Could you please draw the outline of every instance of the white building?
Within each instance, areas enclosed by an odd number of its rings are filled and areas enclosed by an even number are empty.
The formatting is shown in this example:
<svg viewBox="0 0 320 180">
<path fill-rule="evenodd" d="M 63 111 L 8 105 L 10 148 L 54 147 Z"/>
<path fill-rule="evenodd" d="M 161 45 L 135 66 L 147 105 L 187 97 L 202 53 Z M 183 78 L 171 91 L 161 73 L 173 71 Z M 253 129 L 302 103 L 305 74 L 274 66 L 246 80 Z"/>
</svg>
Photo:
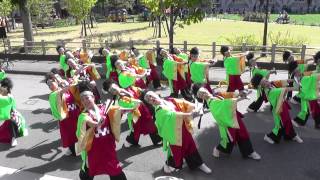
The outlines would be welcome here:
<svg viewBox="0 0 320 180">
<path fill-rule="evenodd" d="M 274 12 L 278 12 L 283 9 L 288 9 L 294 12 L 307 12 L 308 10 L 308 5 L 310 11 L 320 11 L 320 0 L 269 0 L 270 4 L 270 10 L 271 8 Z M 217 7 L 223 10 L 223 11 L 227 11 L 229 10 L 235 12 L 233 11 L 237 11 L 250 10 L 250 11 L 257 10 L 263 8 L 263 4 L 267 1 L 265 0 L 213 0 L 213 2 L 218 3 L 219 3 L 219 7 Z"/>
</svg>

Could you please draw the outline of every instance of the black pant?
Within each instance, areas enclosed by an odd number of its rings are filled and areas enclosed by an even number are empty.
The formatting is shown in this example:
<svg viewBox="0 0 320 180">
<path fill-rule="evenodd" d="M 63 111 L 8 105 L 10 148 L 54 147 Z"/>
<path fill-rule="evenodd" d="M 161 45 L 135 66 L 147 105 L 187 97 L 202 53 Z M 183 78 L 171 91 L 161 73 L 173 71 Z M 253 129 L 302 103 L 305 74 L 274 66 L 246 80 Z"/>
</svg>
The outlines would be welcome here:
<svg viewBox="0 0 320 180">
<path fill-rule="evenodd" d="M 252 145 L 250 140 L 248 139 L 249 140 L 239 141 L 237 143 L 239 147 L 239 149 L 241 153 L 244 158 L 249 157 L 247 156 L 254 152 Z M 232 142 L 228 142 L 227 145 L 227 146 L 225 149 L 220 143 L 217 147 L 217 149 L 221 152 L 228 154 L 232 154 L 231 153 L 233 149 L 234 145 Z"/>
<path fill-rule="evenodd" d="M 162 140 L 160 136 L 159 137 L 158 133 L 153 133 L 148 135 L 150 136 L 150 137 L 154 145 L 156 145 Z M 138 145 L 138 140 L 137 142 L 134 138 L 134 132 L 131 132 L 126 138 L 126 140 L 130 143 L 134 145 Z"/>
<path fill-rule="evenodd" d="M 76 156 L 75 148 L 75 144 L 74 144 L 70 146 L 69 149 L 74 157 L 75 156 Z"/>
<path fill-rule="evenodd" d="M 190 156 L 185 157 L 186 162 L 188 166 L 191 170 L 198 168 L 199 166 L 203 164 L 203 161 L 198 151 L 193 152 L 195 153 L 188 155 Z M 173 156 L 170 156 L 167 161 L 166 164 L 172 167 L 180 169 L 183 167 L 177 167 L 175 164 Z"/>
<path fill-rule="evenodd" d="M 15 122 L 11 121 L 10 122 L 10 128 L 11 134 L 13 138 L 18 138 L 19 137 L 19 133 L 17 124 Z"/>
<path fill-rule="evenodd" d="M 263 97 L 262 96 L 258 96 L 260 97 L 255 101 L 250 104 L 248 108 L 249 108 L 255 111 L 256 112 L 259 110 L 263 103 Z"/>
<path fill-rule="evenodd" d="M 89 175 L 87 166 L 85 166 L 83 171 L 83 169 L 81 169 L 79 174 L 80 180 L 93 180 L 94 178 L 94 177 Z M 109 174 L 110 180 L 125 180 L 127 179 L 124 173 L 124 172 L 119 173 L 121 174 L 114 176 L 110 176 Z"/>
<path fill-rule="evenodd" d="M 305 124 L 306 124 L 310 114 L 308 112 L 305 118 L 306 119 L 302 119 L 298 117 L 298 116 L 294 118 L 294 121 L 301 126 L 305 126 Z"/>
<path fill-rule="evenodd" d="M 156 89 L 160 87 L 161 87 L 160 80 L 161 79 L 155 79 L 157 80 L 153 80 L 152 84 L 153 82 L 153 87 Z"/>
<path fill-rule="evenodd" d="M 190 102 L 194 102 L 194 100 L 188 88 L 181 90 L 181 94 L 185 100 L 189 101 Z"/>
<path fill-rule="evenodd" d="M 281 139 L 282 136 L 285 140 L 292 140 L 296 135 L 295 131 L 293 130 L 289 133 L 291 134 L 287 134 L 286 135 L 285 130 L 284 128 L 281 128 L 278 133 L 278 135 L 276 135 L 272 132 L 266 135 L 270 138 L 276 143 L 279 143 Z"/>
</svg>

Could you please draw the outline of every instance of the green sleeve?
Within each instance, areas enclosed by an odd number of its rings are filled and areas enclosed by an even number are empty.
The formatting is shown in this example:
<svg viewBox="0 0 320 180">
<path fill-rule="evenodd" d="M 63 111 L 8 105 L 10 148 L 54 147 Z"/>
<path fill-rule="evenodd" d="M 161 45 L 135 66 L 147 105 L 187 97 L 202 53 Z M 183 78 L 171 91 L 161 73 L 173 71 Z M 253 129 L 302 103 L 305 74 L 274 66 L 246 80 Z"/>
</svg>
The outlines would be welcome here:
<svg viewBox="0 0 320 180">
<path fill-rule="evenodd" d="M 7 120 L 11 118 L 11 110 L 14 109 L 15 109 L 15 100 L 10 96 L 0 96 L 0 121 L 2 121 Z"/>
<path fill-rule="evenodd" d="M 308 102 L 310 102 L 306 100 L 302 98 L 301 97 L 300 107 L 301 107 L 300 111 L 297 116 L 298 117 L 302 120 L 306 120 L 306 118 L 308 114 L 309 110 L 308 109 Z"/>
<path fill-rule="evenodd" d="M 265 69 L 254 68 L 252 74 L 252 76 L 255 76 L 257 74 L 261 75 L 265 78 L 269 76 L 268 75 L 271 73 L 267 70 Z"/>
<path fill-rule="evenodd" d="M 138 61 L 140 67 L 144 68 L 145 69 L 149 69 L 150 67 L 148 62 L 145 56 L 141 56 Z"/>
<path fill-rule="evenodd" d="M 81 132 L 83 127 L 83 122 L 84 124 L 88 116 L 87 113 L 81 113 L 78 118 L 77 127 L 76 136 L 79 137 L 81 136 Z"/>
<path fill-rule="evenodd" d="M 134 100 L 134 99 L 131 98 L 130 100 L 126 100 L 126 99 L 121 98 L 118 100 L 118 104 L 120 107 L 127 108 L 133 108 L 137 107 L 138 104 L 139 106 L 139 102 Z"/>
<path fill-rule="evenodd" d="M 314 100 L 318 98 L 318 79 L 317 75 L 313 75 L 309 76 L 304 76 L 301 81 L 300 96 L 302 98 L 308 100 Z"/>
<path fill-rule="evenodd" d="M 187 54 L 183 53 L 181 53 L 177 56 L 182 59 L 183 59 L 184 62 L 188 62 L 189 58 Z"/>
<path fill-rule="evenodd" d="M 111 56 L 109 53 L 106 58 L 106 78 L 109 79 L 110 78 L 110 74 L 112 71 L 111 58 L 110 60 Z"/>
<path fill-rule="evenodd" d="M 124 88 L 128 88 L 130 86 L 134 85 L 135 81 L 136 81 L 136 77 L 133 76 L 128 73 L 123 73 L 122 71 L 119 75 L 119 83 L 120 87 Z"/>
<path fill-rule="evenodd" d="M 60 66 L 60 68 L 64 70 L 66 72 L 69 68 L 68 64 L 66 62 L 66 56 L 65 55 L 61 55 L 59 60 Z"/>
<path fill-rule="evenodd" d="M 272 106 L 273 108 L 274 111 L 276 106 L 277 106 L 279 99 L 280 96 L 282 91 L 283 91 L 283 88 L 275 88 L 271 89 L 267 94 L 268 98 L 268 100 Z"/>
<path fill-rule="evenodd" d="M 195 83 L 205 83 L 206 81 L 206 69 L 207 65 L 205 63 L 197 62 L 193 62 L 193 64 L 192 62 L 190 66 L 191 80 Z"/>
<path fill-rule="evenodd" d="M 176 128 L 176 113 L 173 111 L 161 108 L 157 110 L 156 113 L 155 117 L 156 119 L 155 123 L 157 127 L 160 138 L 161 137 L 170 144 L 176 144 L 175 130 Z"/>
<path fill-rule="evenodd" d="M 19 137 L 26 136 L 28 135 L 28 131 L 26 121 L 25 119 L 20 112 L 17 111 L 17 118 L 19 119 L 20 125 L 18 128 L 18 133 L 19 135 L 18 134 Z"/>
<path fill-rule="evenodd" d="M 163 65 L 163 73 L 165 77 L 169 80 L 176 80 L 177 72 L 177 63 L 174 61 L 167 59 L 165 59 Z"/>
<path fill-rule="evenodd" d="M 285 98 L 284 90 L 283 88 L 272 88 L 274 89 L 266 90 L 265 90 L 269 101 L 272 107 L 272 112 L 274 120 L 274 127 L 272 130 L 272 131 L 276 136 L 280 132 L 281 126 L 281 118 L 279 112 L 277 112 L 277 106 L 281 105 L 281 109 L 282 107 L 283 99 Z"/>
<path fill-rule="evenodd" d="M 298 68 L 300 72 L 300 73 L 304 73 L 305 72 L 307 68 L 306 69 L 307 65 L 305 64 L 298 64 Z"/>
<path fill-rule="evenodd" d="M 0 81 L 7 77 L 5 72 L 4 71 L 0 71 Z"/>
<path fill-rule="evenodd" d="M 51 110 L 51 112 L 55 120 L 61 120 L 61 116 L 58 110 L 57 103 L 57 96 L 60 94 L 56 91 L 54 92 L 52 92 L 49 96 L 49 102 Z"/>
<path fill-rule="evenodd" d="M 234 57 L 229 57 L 224 60 L 224 66 L 226 69 L 226 73 L 229 75 L 239 75 L 241 74 L 240 69 L 240 60 L 238 58 Z"/>
<path fill-rule="evenodd" d="M 209 108 L 218 125 L 227 128 L 238 128 L 239 125 L 238 124 L 236 114 L 236 101 L 231 99 L 225 99 L 221 100 L 219 99 L 209 100 Z"/>
<path fill-rule="evenodd" d="M 81 113 L 78 118 L 77 126 L 76 135 L 79 141 L 79 138 L 83 138 L 84 134 L 85 136 L 85 130 L 87 129 L 83 129 L 87 127 L 84 124 L 86 121 L 88 115 L 85 113 Z M 81 158 L 83 162 L 82 165 L 82 169 L 84 169 L 85 165 L 85 164 L 87 161 L 87 153 L 84 149 L 81 153 Z"/>
</svg>

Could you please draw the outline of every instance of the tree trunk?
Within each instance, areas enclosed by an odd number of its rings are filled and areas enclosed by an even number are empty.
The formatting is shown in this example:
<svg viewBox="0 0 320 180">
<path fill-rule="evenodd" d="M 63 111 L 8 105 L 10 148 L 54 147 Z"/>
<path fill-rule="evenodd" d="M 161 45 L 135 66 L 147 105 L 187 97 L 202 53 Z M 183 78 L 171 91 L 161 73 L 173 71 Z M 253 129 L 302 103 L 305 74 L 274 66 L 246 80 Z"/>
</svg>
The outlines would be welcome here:
<svg viewBox="0 0 320 180">
<path fill-rule="evenodd" d="M 162 34 L 161 36 L 161 24 L 162 20 L 161 22 L 161 16 L 158 16 L 158 21 L 159 25 L 158 29 L 159 27 L 158 38 L 161 38 Z"/>
<path fill-rule="evenodd" d="M 87 36 L 87 32 L 86 25 L 86 20 L 83 20 L 83 22 L 84 34 L 85 38 Z"/>
<path fill-rule="evenodd" d="M 104 10 L 105 6 L 104 1 L 102 3 L 102 11 L 104 17 L 105 15 L 105 8 Z"/>
<path fill-rule="evenodd" d="M 93 23 L 93 14 L 91 10 L 90 14 L 90 18 L 91 28 L 94 28 Z"/>
<path fill-rule="evenodd" d="M 5 17 L 5 21 L 7 32 L 10 32 L 10 27 L 9 22 L 7 18 L 8 17 Z"/>
<path fill-rule="evenodd" d="M 27 41 L 32 41 L 34 40 L 33 36 L 32 27 L 32 23 L 30 13 L 26 5 L 26 3 L 23 4 L 19 6 L 21 14 L 22 21 L 23 25 L 24 35 L 24 39 Z M 28 45 L 29 46 L 30 46 L 33 44 L 29 42 Z"/>
<path fill-rule="evenodd" d="M 11 18 L 12 28 L 14 31 L 15 27 L 15 19 L 13 15 L 13 13 L 11 13 Z"/>
<path fill-rule="evenodd" d="M 173 47 L 174 49 L 173 45 L 174 37 L 174 15 L 173 8 L 171 5 L 170 10 L 170 22 L 169 37 L 169 49 L 172 54 L 173 51 Z"/>
<path fill-rule="evenodd" d="M 267 44 L 268 27 L 269 9 L 269 0 L 267 0 L 266 4 L 265 15 L 264 27 L 263 42 L 263 46 L 264 46 L 268 45 Z M 266 52 L 266 48 L 264 47 L 263 50 L 263 52 Z M 264 57 L 265 56 L 267 55 L 263 53 Z"/>
</svg>

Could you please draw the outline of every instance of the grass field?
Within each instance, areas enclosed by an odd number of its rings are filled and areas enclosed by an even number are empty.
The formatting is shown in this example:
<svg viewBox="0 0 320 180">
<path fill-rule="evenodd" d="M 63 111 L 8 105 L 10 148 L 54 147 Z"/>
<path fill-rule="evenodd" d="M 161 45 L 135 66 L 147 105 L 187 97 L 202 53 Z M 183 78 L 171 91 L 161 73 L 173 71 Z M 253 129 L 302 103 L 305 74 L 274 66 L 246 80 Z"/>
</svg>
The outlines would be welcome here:
<svg viewBox="0 0 320 180">
<path fill-rule="evenodd" d="M 319 26 L 320 26 L 320 14 L 290 14 L 290 22 L 291 24 L 300 25 Z M 239 16 L 241 15 L 233 14 L 225 14 L 223 15 L 219 15 L 219 18 L 225 19 L 242 21 L 243 17 Z M 277 14 L 271 14 L 270 18 L 270 22 L 275 22 L 279 15 Z"/>
<path fill-rule="evenodd" d="M 263 35 L 263 23 L 244 22 L 240 21 L 211 19 L 209 18 L 200 23 L 187 26 L 183 29 L 179 28 L 175 29 L 176 33 L 174 39 L 175 43 L 183 43 L 185 40 L 192 44 L 212 44 L 212 42 L 216 42 L 218 44 L 228 44 L 226 37 L 237 35 L 248 35 L 252 34 L 257 37 L 257 39 L 261 40 Z M 100 47 L 106 39 L 110 42 L 129 41 L 130 39 L 136 42 L 149 41 L 154 41 L 159 40 L 163 43 L 168 43 L 168 37 L 159 38 L 152 38 L 154 28 L 148 26 L 148 23 L 144 22 L 145 23 L 100 23 L 96 25 L 96 27 L 91 30 L 93 35 L 88 31 L 89 37 L 91 37 L 92 42 L 97 42 L 96 47 Z M 284 32 L 289 31 L 292 37 L 304 37 L 307 41 L 307 46 L 320 46 L 320 27 L 313 26 L 291 25 L 282 25 L 273 23 L 269 23 L 269 32 Z M 72 26 L 68 27 L 58 28 L 38 29 L 37 35 L 35 32 L 35 41 L 39 41 L 43 40 L 48 41 L 54 41 L 61 40 L 77 42 L 81 42 L 80 33 L 81 29 L 80 26 Z M 8 34 L 11 41 L 18 41 L 16 42 L 12 42 L 12 45 L 22 46 L 23 34 L 22 29 Z M 80 47 L 82 44 L 67 44 L 67 47 L 73 48 L 74 47 Z M 156 45 L 152 44 L 153 45 L 143 46 L 146 48 L 153 47 Z M 209 46 L 205 49 L 212 50 Z M 243 42 L 239 42 L 240 45 Z"/>
<path fill-rule="evenodd" d="M 237 34 L 253 34 L 258 37 L 262 37 L 263 31 L 263 23 L 257 23 L 225 20 L 207 19 L 201 23 L 185 26 L 185 29 L 176 28 L 175 43 L 181 43 L 185 40 L 191 43 L 205 43 L 210 44 L 214 41 L 218 43 L 226 43 L 225 37 Z M 130 39 L 135 40 L 157 40 L 152 37 L 153 33 L 153 28 L 149 27 L 147 23 L 101 23 L 92 29 L 92 37 L 90 31 L 88 34 L 94 39 L 92 40 L 97 42 L 101 39 L 105 40 L 114 41 L 121 40 L 126 41 Z M 34 31 L 35 37 L 35 41 L 39 41 L 43 40 L 50 41 L 62 40 L 71 41 L 81 41 L 80 34 L 81 29 L 80 26 L 72 26 L 70 27 L 39 29 L 37 35 Z M 300 36 L 308 39 L 308 44 L 313 46 L 320 45 L 320 27 L 315 27 L 296 25 L 286 25 L 269 23 L 269 32 L 290 31 L 292 35 L 297 37 Z M 9 33 L 9 38 L 13 41 L 23 41 L 23 34 L 21 29 L 20 31 Z M 168 42 L 166 37 L 160 39 L 161 42 Z"/>
</svg>

